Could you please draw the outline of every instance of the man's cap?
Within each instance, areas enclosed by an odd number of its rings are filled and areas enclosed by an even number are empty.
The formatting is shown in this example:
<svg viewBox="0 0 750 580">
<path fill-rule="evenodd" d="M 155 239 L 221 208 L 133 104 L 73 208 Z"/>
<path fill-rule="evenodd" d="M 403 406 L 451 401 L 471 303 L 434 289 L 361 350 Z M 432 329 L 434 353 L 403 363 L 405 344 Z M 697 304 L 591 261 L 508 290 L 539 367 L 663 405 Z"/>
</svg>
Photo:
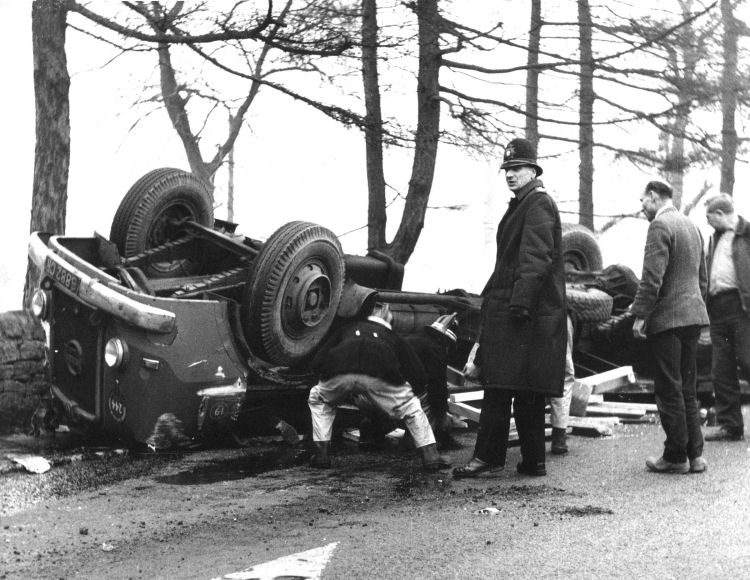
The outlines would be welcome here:
<svg viewBox="0 0 750 580">
<path fill-rule="evenodd" d="M 537 163 L 536 158 L 537 156 L 535 148 L 531 142 L 526 139 L 520 138 L 515 138 L 509 142 L 506 146 L 501 169 L 509 169 L 507 168 L 527 165 L 535 168 L 537 176 L 542 175 L 543 171 L 541 167 Z"/>
<path fill-rule="evenodd" d="M 442 315 L 435 320 L 431 325 L 425 327 L 426 331 L 441 338 L 447 339 L 454 343 L 457 343 L 457 337 L 454 331 L 449 328 L 454 324 L 457 313 L 455 312 L 449 315 Z"/>
</svg>

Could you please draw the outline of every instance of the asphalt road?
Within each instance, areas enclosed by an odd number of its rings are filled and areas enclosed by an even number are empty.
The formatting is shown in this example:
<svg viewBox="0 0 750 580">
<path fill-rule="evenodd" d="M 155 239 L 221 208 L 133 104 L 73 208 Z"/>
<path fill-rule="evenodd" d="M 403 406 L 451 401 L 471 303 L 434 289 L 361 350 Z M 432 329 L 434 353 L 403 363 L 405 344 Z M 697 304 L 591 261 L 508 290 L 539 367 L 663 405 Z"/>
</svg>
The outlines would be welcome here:
<svg viewBox="0 0 750 580">
<path fill-rule="evenodd" d="M 539 479 L 515 474 L 518 448 L 510 450 L 506 472 L 476 480 L 453 480 L 449 474 L 423 475 L 414 455 L 397 450 L 362 454 L 355 445 L 339 442 L 331 471 L 320 471 L 304 466 L 304 450 L 269 443 L 245 450 L 208 450 L 179 457 L 110 456 L 58 464 L 42 476 L 15 471 L 0 476 L 0 578 L 218 578 L 271 560 L 326 546 L 330 556 L 319 577 L 324 579 L 381 578 L 750 578 L 750 442 L 706 443 L 707 473 L 684 475 L 656 475 L 645 470 L 645 456 L 660 452 L 664 436 L 656 423 L 617 425 L 611 438 L 570 437 L 571 454 L 548 457 L 548 476 Z M 470 458 L 475 432 L 458 433 L 464 447 L 450 453 L 457 464 Z"/>
</svg>

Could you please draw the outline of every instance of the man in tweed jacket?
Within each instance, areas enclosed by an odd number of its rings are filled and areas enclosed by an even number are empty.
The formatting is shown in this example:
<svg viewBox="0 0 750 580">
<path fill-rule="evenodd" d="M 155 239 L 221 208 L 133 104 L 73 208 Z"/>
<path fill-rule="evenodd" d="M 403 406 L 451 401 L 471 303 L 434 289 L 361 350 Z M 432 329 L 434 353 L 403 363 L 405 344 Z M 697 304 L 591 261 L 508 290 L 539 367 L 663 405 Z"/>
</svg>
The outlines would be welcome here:
<svg viewBox="0 0 750 580">
<path fill-rule="evenodd" d="M 648 339 L 656 364 L 654 387 L 655 399 L 666 438 L 662 457 L 648 457 L 646 464 L 649 470 L 661 473 L 703 472 L 707 467 L 702 455 L 703 443 L 696 389 L 697 378 L 696 359 L 697 345 L 701 327 L 709 323 L 704 299 L 706 294 L 707 280 L 703 239 L 696 225 L 672 205 L 672 187 L 659 181 L 648 182 L 641 196 L 643 211 L 650 222 L 645 247 L 642 277 L 630 311 L 636 316 L 632 332 L 637 339 Z"/>
</svg>

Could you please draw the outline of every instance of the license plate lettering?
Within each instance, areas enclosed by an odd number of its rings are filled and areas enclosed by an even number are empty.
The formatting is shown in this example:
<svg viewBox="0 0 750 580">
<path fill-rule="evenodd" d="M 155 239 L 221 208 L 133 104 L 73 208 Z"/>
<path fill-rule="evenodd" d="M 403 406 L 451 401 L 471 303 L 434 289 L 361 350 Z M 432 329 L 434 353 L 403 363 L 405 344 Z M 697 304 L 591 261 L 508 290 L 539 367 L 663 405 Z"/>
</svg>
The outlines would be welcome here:
<svg viewBox="0 0 750 580">
<path fill-rule="evenodd" d="M 61 266 L 48 257 L 45 261 L 45 271 L 49 277 L 59 284 L 76 294 L 78 293 L 80 285 L 80 278 L 76 275 Z"/>
</svg>

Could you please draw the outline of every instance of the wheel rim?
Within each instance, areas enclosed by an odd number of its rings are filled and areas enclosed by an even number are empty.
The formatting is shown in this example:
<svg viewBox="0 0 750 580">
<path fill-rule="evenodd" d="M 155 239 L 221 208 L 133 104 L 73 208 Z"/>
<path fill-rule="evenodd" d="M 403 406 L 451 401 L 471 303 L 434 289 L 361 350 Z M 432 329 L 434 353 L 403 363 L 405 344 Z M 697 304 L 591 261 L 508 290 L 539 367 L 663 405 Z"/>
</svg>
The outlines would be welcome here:
<svg viewBox="0 0 750 580">
<path fill-rule="evenodd" d="M 309 260 L 300 265 L 291 275 L 282 295 L 282 322 L 284 329 L 290 336 L 301 337 L 311 330 L 316 328 L 326 317 L 330 308 L 332 292 L 332 285 L 324 264 L 317 260 Z"/>
<path fill-rule="evenodd" d="M 187 204 L 179 203 L 173 203 L 162 210 L 155 219 L 147 235 L 146 249 L 157 247 L 167 242 L 175 240 L 179 238 L 182 231 L 182 225 L 185 221 L 190 220 L 197 221 L 197 215 L 193 207 Z M 174 271 L 176 264 L 184 265 L 189 260 L 173 260 L 171 261 L 151 262 L 150 265 L 153 269 L 165 273 Z"/>
<path fill-rule="evenodd" d="M 573 270 L 582 271 L 588 270 L 588 264 L 586 259 L 584 255 L 578 252 L 572 251 L 567 251 L 564 256 L 564 260 L 565 272 Z"/>
</svg>

